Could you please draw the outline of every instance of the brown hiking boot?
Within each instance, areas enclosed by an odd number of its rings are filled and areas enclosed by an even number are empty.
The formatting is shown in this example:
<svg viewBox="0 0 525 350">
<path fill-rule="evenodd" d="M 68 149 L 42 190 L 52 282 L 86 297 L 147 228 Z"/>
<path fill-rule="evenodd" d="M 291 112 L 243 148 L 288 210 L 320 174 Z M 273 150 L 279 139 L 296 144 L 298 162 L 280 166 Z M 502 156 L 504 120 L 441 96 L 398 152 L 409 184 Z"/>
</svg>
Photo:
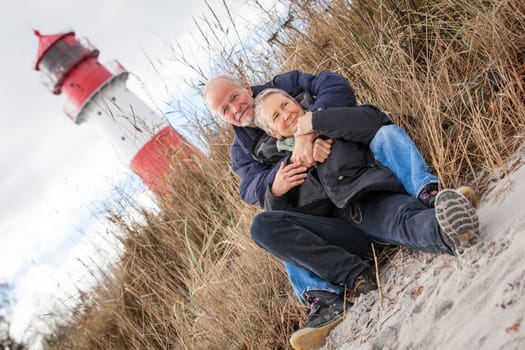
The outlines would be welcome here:
<svg viewBox="0 0 525 350">
<path fill-rule="evenodd" d="M 469 200 L 473 207 L 477 208 L 478 204 L 478 195 L 476 191 L 472 188 L 468 186 L 461 186 L 457 188 L 456 187 L 456 191 Z"/>
</svg>

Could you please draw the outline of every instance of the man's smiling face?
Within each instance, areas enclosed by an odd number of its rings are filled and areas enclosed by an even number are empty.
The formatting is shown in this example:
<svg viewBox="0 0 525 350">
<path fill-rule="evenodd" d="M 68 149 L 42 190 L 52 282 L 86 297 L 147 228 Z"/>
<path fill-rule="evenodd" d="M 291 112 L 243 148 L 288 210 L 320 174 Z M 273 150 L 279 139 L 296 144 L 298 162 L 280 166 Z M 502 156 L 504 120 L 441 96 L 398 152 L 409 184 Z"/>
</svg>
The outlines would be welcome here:
<svg viewBox="0 0 525 350">
<path fill-rule="evenodd" d="M 225 78 L 218 78 L 211 82 L 211 84 L 207 87 L 206 102 L 209 108 L 218 116 L 227 122 L 236 126 L 243 127 L 254 127 L 253 121 L 254 117 L 254 102 L 252 90 L 247 83 L 240 85 L 236 82 Z"/>
</svg>

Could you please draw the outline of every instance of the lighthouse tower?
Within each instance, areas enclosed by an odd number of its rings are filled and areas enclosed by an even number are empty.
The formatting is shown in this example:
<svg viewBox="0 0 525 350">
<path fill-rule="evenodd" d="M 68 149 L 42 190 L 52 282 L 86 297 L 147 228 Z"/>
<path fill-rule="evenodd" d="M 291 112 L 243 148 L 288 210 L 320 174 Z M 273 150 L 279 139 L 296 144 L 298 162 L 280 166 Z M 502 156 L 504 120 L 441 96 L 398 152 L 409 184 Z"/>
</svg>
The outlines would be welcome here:
<svg viewBox="0 0 525 350">
<path fill-rule="evenodd" d="M 129 74 L 117 60 L 102 65 L 98 60 L 99 51 L 84 38 L 78 39 L 73 31 L 51 35 L 43 35 L 35 30 L 35 34 L 39 40 L 38 51 L 35 69 L 40 71 L 43 84 L 54 94 L 63 94 L 68 98 L 64 110 L 67 116 L 76 124 L 89 123 L 106 136 L 107 140 L 113 145 L 119 156 L 144 182 L 154 192 L 163 194 L 168 191 L 166 180 L 170 173 L 170 165 L 175 160 L 187 159 L 199 152 L 184 139 L 178 132 L 168 125 L 165 119 L 149 107 L 128 89 L 126 84 Z"/>
</svg>

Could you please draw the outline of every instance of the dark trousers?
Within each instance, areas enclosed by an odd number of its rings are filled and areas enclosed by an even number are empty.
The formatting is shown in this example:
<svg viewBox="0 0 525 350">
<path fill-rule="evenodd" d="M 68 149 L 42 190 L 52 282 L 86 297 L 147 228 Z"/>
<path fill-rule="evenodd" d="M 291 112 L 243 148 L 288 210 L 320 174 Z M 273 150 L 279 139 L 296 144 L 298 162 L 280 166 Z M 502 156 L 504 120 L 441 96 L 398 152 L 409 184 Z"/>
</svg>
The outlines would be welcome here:
<svg viewBox="0 0 525 350">
<path fill-rule="evenodd" d="M 369 195 L 366 199 L 338 211 L 337 217 L 322 217 L 287 211 L 269 211 L 258 214 L 254 219 L 251 229 L 252 238 L 259 245 L 277 258 L 305 269 L 334 284 L 343 284 L 350 288 L 354 285 L 355 278 L 367 267 L 361 259 L 370 253 L 370 242 L 374 240 L 383 243 L 399 245 L 430 253 L 451 253 L 450 249 L 443 243 L 433 209 L 426 208 L 419 200 L 404 194 L 385 192 L 377 192 Z"/>
<path fill-rule="evenodd" d="M 398 245 L 429 253 L 444 253 L 453 254 L 449 247 L 442 240 L 438 223 L 435 217 L 435 210 L 428 208 L 419 200 L 404 193 L 376 192 L 368 195 L 366 199 L 350 206 L 344 210 L 340 210 L 338 216 L 348 221 L 352 226 L 365 232 L 369 237 L 380 242 Z"/>
</svg>

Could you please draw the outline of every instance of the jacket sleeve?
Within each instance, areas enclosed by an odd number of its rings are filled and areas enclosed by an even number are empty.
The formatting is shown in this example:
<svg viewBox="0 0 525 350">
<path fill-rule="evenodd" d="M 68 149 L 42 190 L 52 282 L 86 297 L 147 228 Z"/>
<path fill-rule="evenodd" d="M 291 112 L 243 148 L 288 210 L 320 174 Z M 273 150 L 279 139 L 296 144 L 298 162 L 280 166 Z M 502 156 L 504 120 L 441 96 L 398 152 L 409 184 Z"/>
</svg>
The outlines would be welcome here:
<svg viewBox="0 0 525 350">
<path fill-rule="evenodd" d="M 368 105 L 363 105 L 358 107 L 335 108 L 326 110 L 321 110 L 313 113 L 312 122 L 312 128 L 321 135 L 326 136 L 333 139 L 340 138 L 347 140 L 365 144 L 369 144 L 379 129 L 383 126 L 384 113 L 374 106 Z"/>
<path fill-rule="evenodd" d="M 295 189 L 292 189 L 287 193 L 281 196 L 274 196 L 271 192 L 269 185 L 266 190 L 265 200 L 264 207 L 265 210 L 289 210 L 295 207 L 294 201 L 292 200 L 293 196 L 293 192 L 295 192 Z"/>
<path fill-rule="evenodd" d="M 239 193 L 243 201 L 248 203 L 257 205 L 262 208 L 264 207 L 264 201 L 266 189 L 273 181 L 279 166 L 272 168 L 257 161 L 242 147 L 237 138 L 235 138 L 231 148 L 231 152 L 232 168 L 241 181 L 239 188 Z"/>
<path fill-rule="evenodd" d="M 285 91 L 294 97 L 298 95 L 303 91 L 307 91 L 315 100 L 310 107 L 311 112 L 321 109 L 336 107 L 348 107 L 356 105 L 356 99 L 352 89 L 346 78 L 339 74 L 327 71 L 322 71 L 315 75 L 295 70 L 275 76 L 272 81 L 252 88 L 256 94 L 266 88 L 279 88 Z"/>
</svg>

